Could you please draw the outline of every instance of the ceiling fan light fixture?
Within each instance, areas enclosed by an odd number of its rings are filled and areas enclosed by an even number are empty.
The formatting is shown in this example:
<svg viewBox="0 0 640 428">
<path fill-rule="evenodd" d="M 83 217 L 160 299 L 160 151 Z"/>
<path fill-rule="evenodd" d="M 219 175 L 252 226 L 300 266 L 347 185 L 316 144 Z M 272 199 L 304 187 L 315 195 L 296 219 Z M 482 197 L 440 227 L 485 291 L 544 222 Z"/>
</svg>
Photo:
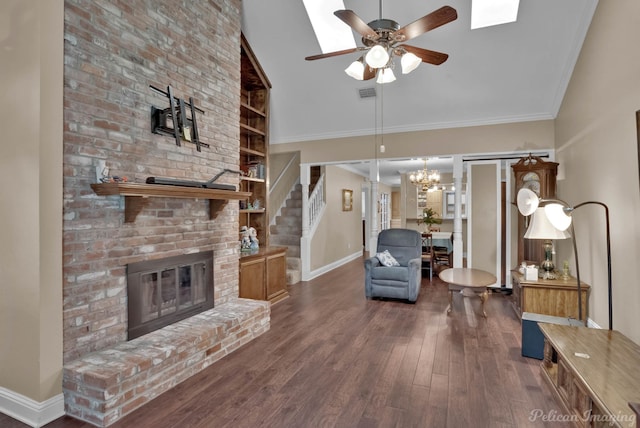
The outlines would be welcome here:
<svg viewBox="0 0 640 428">
<path fill-rule="evenodd" d="M 348 68 L 344 70 L 346 74 L 357 80 L 363 80 L 364 78 L 364 73 L 365 67 L 362 61 L 362 59 L 359 59 L 350 64 Z"/>
<path fill-rule="evenodd" d="M 373 68 L 381 68 L 387 65 L 389 61 L 389 55 L 386 49 L 382 46 L 378 44 L 372 47 L 366 55 L 365 60 L 368 65 Z"/>
<path fill-rule="evenodd" d="M 396 78 L 391 68 L 384 68 L 379 71 L 378 76 L 376 82 L 380 84 L 390 83 L 396 80 Z"/>
<path fill-rule="evenodd" d="M 407 74 L 414 70 L 421 64 L 422 60 L 417 56 L 410 52 L 406 52 L 408 53 L 403 54 L 401 58 L 402 73 Z"/>
</svg>

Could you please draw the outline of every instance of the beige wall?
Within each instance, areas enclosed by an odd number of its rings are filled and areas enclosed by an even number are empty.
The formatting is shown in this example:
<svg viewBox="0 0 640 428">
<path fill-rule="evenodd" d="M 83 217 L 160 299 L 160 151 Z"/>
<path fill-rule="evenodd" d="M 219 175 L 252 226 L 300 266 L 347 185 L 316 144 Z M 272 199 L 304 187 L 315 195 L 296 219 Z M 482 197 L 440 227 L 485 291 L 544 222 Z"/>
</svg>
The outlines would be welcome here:
<svg viewBox="0 0 640 428">
<path fill-rule="evenodd" d="M 556 122 L 557 160 L 560 164 L 558 187 L 558 196 L 573 205 L 590 200 L 600 201 L 607 204 L 610 210 L 613 281 L 614 327 L 640 344 L 640 262 L 640 226 L 638 219 L 640 208 L 640 196 L 638 178 L 638 160 L 635 112 L 640 109 L 640 57 L 638 53 L 640 4 L 637 0 L 617 0 L 613 1 L 600 1 L 587 36 Z M 607 329 L 608 323 L 604 211 L 596 206 L 584 206 L 574 213 L 581 277 L 593 286 L 588 315 L 599 325 Z M 558 260 L 573 259 L 569 241 L 558 244 Z"/>
<path fill-rule="evenodd" d="M 386 158 L 395 158 L 477 153 L 545 150 L 553 147 L 554 131 L 553 121 L 549 120 L 505 124 L 434 130 L 385 135 Z M 316 163 L 355 160 L 373 159 L 377 157 L 371 136 L 366 136 L 316 141 L 270 145 L 270 153 L 301 151 L 301 163 Z"/>
<path fill-rule="evenodd" d="M 362 249 L 362 212 L 361 208 L 362 200 L 362 186 L 365 181 L 363 177 L 336 166 L 327 165 L 325 171 L 326 209 L 312 238 L 311 247 L 310 264 L 311 272 L 349 256 Z M 348 189 L 353 190 L 353 211 L 342 211 L 342 189 Z"/>
<path fill-rule="evenodd" d="M 63 15 L 63 0 L 5 0 L 0 10 L 0 122 L 3 135 L 0 147 L 0 198 L 2 205 L 0 212 L 0 281 L 0 386 L 40 402 L 61 393 L 62 351 L 62 163 Z"/>
<path fill-rule="evenodd" d="M 500 274 L 496 270 L 496 263 L 500 250 L 497 243 L 497 218 L 499 214 L 496 209 L 500 197 L 496 189 L 496 164 L 491 164 L 470 165 L 470 172 L 472 185 L 471 190 L 471 213 L 470 211 L 472 241 L 470 250 L 472 255 L 469 267 L 480 269 L 493 273 L 500 279 Z"/>
</svg>

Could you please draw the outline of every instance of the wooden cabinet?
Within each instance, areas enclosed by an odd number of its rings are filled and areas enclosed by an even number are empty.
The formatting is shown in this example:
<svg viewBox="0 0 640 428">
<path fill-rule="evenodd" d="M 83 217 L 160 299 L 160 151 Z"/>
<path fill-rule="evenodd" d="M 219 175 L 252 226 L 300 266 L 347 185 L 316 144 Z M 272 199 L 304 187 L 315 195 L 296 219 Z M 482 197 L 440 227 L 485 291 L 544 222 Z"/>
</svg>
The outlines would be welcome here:
<svg viewBox="0 0 640 428">
<path fill-rule="evenodd" d="M 577 282 L 575 277 L 565 281 L 560 279 L 550 280 L 541 279 L 533 280 L 525 280 L 524 275 L 515 270 L 512 273 L 512 296 L 514 308 L 518 316 L 522 317 L 522 312 L 527 312 L 560 317 L 569 317 L 579 320 L 578 313 Z M 587 319 L 588 313 L 588 302 L 590 286 L 581 280 L 582 308 L 583 321 Z"/>
<path fill-rule="evenodd" d="M 286 247 L 272 247 L 263 249 L 253 253 L 246 253 L 241 254 L 239 266 L 240 266 L 239 297 L 260 300 L 266 300 L 274 303 L 288 297 L 289 295 L 286 286 Z"/>
<path fill-rule="evenodd" d="M 240 179 L 240 190 L 244 192 L 250 192 L 252 196 L 240 201 L 239 220 L 239 226 L 255 227 L 260 246 L 268 246 L 269 241 L 268 196 L 268 158 L 269 136 L 269 97 L 271 85 L 243 35 L 241 41 L 241 86 L 240 109 L 240 169 L 244 174 Z"/>
<path fill-rule="evenodd" d="M 556 397 L 564 407 L 566 420 L 571 420 L 578 427 L 633 427 L 637 418 L 628 403 L 640 401 L 640 373 L 637 369 L 640 365 L 640 347 L 629 339 L 617 331 L 560 325 L 540 322 L 539 326 L 544 338 L 544 359 L 542 365 L 543 378 L 547 381 Z"/>
<path fill-rule="evenodd" d="M 442 219 L 442 210 L 443 206 L 442 201 L 442 190 L 423 191 L 416 188 L 417 195 L 416 200 L 417 201 L 416 208 L 416 218 L 423 218 L 423 210 L 426 208 L 432 208 L 438 217 Z"/>
<path fill-rule="evenodd" d="M 521 159 L 516 163 L 511 166 L 515 176 L 515 192 L 513 196 L 513 203 L 515 204 L 518 191 L 522 188 L 527 188 L 533 191 L 541 198 L 556 198 L 556 178 L 558 163 L 545 161 L 539 157 L 530 155 Z M 520 265 L 523 261 L 532 262 L 538 264 L 544 259 L 543 240 L 524 239 L 524 235 L 528 227 L 529 218 L 526 218 L 518 213 L 518 221 L 517 264 Z"/>
</svg>

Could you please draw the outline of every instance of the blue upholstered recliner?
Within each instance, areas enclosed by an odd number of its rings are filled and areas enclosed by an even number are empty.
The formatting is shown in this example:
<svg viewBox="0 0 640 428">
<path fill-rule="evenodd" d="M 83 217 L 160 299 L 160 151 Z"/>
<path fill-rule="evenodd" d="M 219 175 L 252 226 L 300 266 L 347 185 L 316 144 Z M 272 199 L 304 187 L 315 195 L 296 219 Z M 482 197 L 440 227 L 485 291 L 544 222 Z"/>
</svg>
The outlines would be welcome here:
<svg viewBox="0 0 640 428">
<path fill-rule="evenodd" d="M 387 250 L 401 265 L 388 267 L 381 264 L 378 258 L 374 256 L 365 260 L 365 294 L 366 298 L 379 297 L 406 299 L 412 302 L 416 301 L 420 290 L 421 280 L 421 264 L 422 242 L 420 233 L 416 230 L 404 229 L 385 229 L 378 235 L 377 248 L 376 254 Z"/>
</svg>

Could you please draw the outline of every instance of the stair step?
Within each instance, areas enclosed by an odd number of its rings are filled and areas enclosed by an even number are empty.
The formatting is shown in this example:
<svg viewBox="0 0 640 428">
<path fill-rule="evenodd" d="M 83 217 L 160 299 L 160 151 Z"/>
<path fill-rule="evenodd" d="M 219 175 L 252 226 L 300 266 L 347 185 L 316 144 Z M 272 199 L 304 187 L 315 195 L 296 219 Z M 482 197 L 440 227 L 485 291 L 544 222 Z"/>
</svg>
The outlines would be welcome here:
<svg viewBox="0 0 640 428">
<path fill-rule="evenodd" d="M 300 247 L 298 246 L 290 246 L 292 245 L 286 247 L 289 249 L 287 249 L 286 256 L 288 257 L 292 257 L 299 258 L 301 254 Z"/>
<path fill-rule="evenodd" d="M 287 269 L 297 270 L 301 270 L 301 259 L 298 257 L 286 257 Z"/>
<path fill-rule="evenodd" d="M 293 216 L 302 217 L 302 208 L 300 207 L 283 207 L 281 210 L 281 215 L 284 216 Z"/>
<path fill-rule="evenodd" d="M 270 225 L 270 233 L 273 235 L 297 235 L 300 239 L 302 229 L 300 225 L 283 225 Z"/>
<path fill-rule="evenodd" d="M 297 226 L 301 227 L 302 222 L 301 217 L 293 216 L 287 216 L 289 217 L 281 216 L 277 216 L 276 219 L 275 224 L 278 225 L 286 225 Z"/>
<path fill-rule="evenodd" d="M 277 246 L 300 246 L 300 235 L 277 235 L 271 235 L 270 239 L 270 243 Z"/>
<path fill-rule="evenodd" d="M 293 270 L 287 269 L 286 273 L 287 285 L 292 285 L 297 283 L 301 281 L 301 272 L 298 270 Z"/>
</svg>

